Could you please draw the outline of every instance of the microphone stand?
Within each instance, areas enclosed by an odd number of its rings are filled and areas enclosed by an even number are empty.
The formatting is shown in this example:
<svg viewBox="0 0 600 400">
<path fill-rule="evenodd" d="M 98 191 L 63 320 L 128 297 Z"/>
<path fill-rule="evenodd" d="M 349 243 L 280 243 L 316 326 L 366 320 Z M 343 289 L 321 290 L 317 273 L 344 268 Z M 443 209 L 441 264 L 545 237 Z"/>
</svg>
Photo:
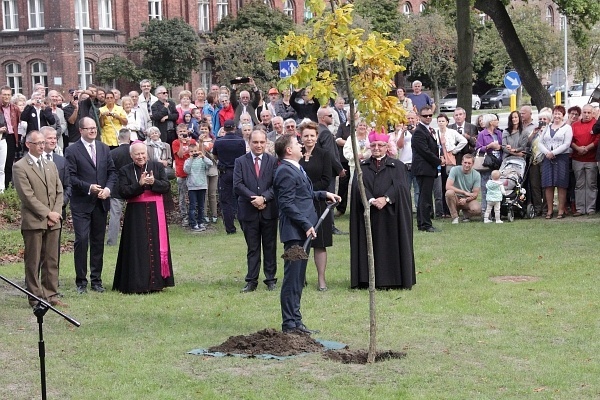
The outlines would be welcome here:
<svg viewBox="0 0 600 400">
<path fill-rule="evenodd" d="M 45 358 L 45 345 L 43 337 L 43 318 L 47 311 L 50 309 L 61 316 L 73 325 L 78 327 L 82 324 L 72 318 L 54 307 L 44 300 L 36 296 L 27 290 L 0 275 L 0 279 L 22 292 L 31 298 L 34 298 L 38 303 L 33 308 L 33 314 L 37 317 L 39 336 L 38 348 L 39 352 L 41 385 L 42 400 L 47 400 L 46 387 Z"/>
</svg>

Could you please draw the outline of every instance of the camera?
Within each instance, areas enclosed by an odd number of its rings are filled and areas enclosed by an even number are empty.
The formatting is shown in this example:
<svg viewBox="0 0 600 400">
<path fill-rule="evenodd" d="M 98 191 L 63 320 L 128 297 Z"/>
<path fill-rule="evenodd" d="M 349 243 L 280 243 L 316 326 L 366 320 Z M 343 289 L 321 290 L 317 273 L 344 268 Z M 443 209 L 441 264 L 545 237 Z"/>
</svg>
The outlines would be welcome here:
<svg viewBox="0 0 600 400">
<path fill-rule="evenodd" d="M 74 96 L 73 98 L 74 100 L 78 100 L 78 96 Z"/>
<path fill-rule="evenodd" d="M 542 128 L 546 126 L 546 122 L 542 121 L 539 121 L 538 128 Z"/>
<path fill-rule="evenodd" d="M 408 125 L 407 128 L 408 132 L 409 131 L 415 130 L 413 129 L 415 128 L 414 125 Z"/>
<path fill-rule="evenodd" d="M 239 84 L 248 83 L 250 82 L 250 78 L 246 77 L 244 78 L 237 78 L 230 80 L 230 84 Z"/>
</svg>

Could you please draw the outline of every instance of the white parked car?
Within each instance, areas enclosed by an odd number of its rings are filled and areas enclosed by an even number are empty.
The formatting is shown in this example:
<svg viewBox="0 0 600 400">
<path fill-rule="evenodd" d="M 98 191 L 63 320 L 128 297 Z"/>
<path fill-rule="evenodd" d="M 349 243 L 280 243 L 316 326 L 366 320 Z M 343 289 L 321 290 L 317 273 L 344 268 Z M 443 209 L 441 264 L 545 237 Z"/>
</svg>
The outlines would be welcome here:
<svg viewBox="0 0 600 400">
<path fill-rule="evenodd" d="M 583 84 L 575 84 L 570 87 L 569 92 L 569 97 L 579 97 L 583 96 Z M 585 96 L 590 96 L 596 87 L 596 84 L 592 83 L 586 83 L 586 92 Z"/>
<path fill-rule="evenodd" d="M 454 111 L 457 106 L 457 93 L 450 93 L 440 100 L 439 111 Z M 481 101 L 478 95 L 474 94 L 472 96 L 472 109 L 478 110 L 481 106 Z"/>
</svg>

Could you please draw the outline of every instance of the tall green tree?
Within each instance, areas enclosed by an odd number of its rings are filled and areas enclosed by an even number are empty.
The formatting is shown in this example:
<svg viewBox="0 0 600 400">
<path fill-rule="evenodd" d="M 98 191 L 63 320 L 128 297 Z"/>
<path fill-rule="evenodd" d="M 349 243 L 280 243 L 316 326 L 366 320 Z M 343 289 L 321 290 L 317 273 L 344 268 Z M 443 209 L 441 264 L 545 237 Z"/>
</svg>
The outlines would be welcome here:
<svg viewBox="0 0 600 400">
<path fill-rule="evenodd" d="M 112 57 L 102 60 L 95 65 L 95 78 L 100 82 L 105 83 L 109 83 L 116 80 L 123 80 L 127 82 L 132 83 L 139 81 L 141 77 L 146 75 L 142 69 L 138 68 L 134 62 L 122 56 L 114 55 Z"/>
<path fill-rule="evenodd" d="M 585 91 L 585 83 L 590 82 L 593 76 L 600 72 L 600 23 L 590 29 L 580 26 L 574 26 L 571 31 L 571 35 L 574 45 L 571 45 L 573 66 L 575 67 L 575 80 L 580 81 L 584 83 L 584 95 L 590 94 Z"/>
<path fill-rule="evenodd" d="M 279 10 L 271 8 L 262 1 L 258 0 L 254 0 L 239 9 L 237 15 L 228 15 L 219 22 L 215 28 L 213 34 L 218 37 L 229 35 L 232 32 L 253 29 L 263 35 L 269 40 L 274 40 L 277 36 L 285 34 L 290 31 L 295 31 L 296 28 L 293 20 L 288 16 Z"/>
<path fill-rule="evenodd" d="M 398 36 L 398 32 L 399 26 L 402 22 L 397 0 L 355 0 L 354 5 L 356 14 L 359 15 L 365 19 L 371 24 L 372 30 L 382 33 L 389 33 L 394 37 Z"/>
<path fill-rule="evenodd" d="M 181 85 L 191 80 L 191 74 L 198 66 L 202 58 L 199 45 L 199 37 L 191 26 L 180 18 L 159 20 L 154 18 L 148 23 L 143 24 L 143 30 L 140 36 L 132 39 L 128 46 L 130 50 L 141 52 L 143 56 L 142 63 L 142 68 L 151 71 L 153 80 L 168 87 Z"/>
<path fill-rule="evenodd" d="M 412 17 L 406 23 L 408 36 L 412 41 L 406 46 L 410 54 L 410 63 L 413 73 L 426 75 L 433 88 L 436 103 L 439 103 L 440 91 L 441 87 L 450 85 L 455 80 L 456 64 L 456 33 L 445 17 L 436 12 L 431 12 Z"/>
<path fill-rule="evenodd" d="M 522 43 L 506 8 L 510 0 L 475 0 L 474 7 L 483 12 L 491 18 L 512 61 L 514 67 L 519 74 L 525 87 L 538 107 L 552 106 L 552 99 L 539 80 L 528 55 Z M 589 27 L 596 23 L 600 18 L 600 2 L 585 0 L 552 0 L 558 7 L 561 13 L 567 17 L 571 25 L 583 24 L 584 26 Z M 459 21 L 459 23 L 468 23 L 468 21 Z"/>
<path fill-rule="evenodd" d="M 244 29 L 230 32 L 225 36 L 219 36 L 208 40 L 206 46 L 207 53 L 214 59 L 214 70 L 217 80 L 222 83 L 225 83 L 236 77 L 253 77 L 259 87 L 264 88 L 275 86 L 278 76 L 278 71 L 274 69 L 273 64 L 267 61 L 264 56 L 268 42 L 264 35 L 260 34 L 253 29 Z"/>
</svg>

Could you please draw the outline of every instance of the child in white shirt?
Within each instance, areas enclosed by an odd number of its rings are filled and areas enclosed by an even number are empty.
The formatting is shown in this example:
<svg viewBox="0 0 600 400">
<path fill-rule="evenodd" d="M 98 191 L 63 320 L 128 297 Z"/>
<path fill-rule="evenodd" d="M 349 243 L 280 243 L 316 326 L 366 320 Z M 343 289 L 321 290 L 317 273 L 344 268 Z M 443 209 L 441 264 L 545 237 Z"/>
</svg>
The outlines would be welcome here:
<svg viewBox="0 0 600 400">
<path fill-rule="evenodd" d="M 500 179 L 500 174 L 499 170 L 494 170 L 491 174 L 491 178 L 486 184 L 487 193 L 486 194 L 486 199 L 487 205 L 484 216 L 484 223 L 490 223 L 492 222 L 489 218 L 492 208 L 494 209 L 495 219 L 496 217 L 496 223 L 502 223 L 500 216 L 500 208 L 503 196 L 506 195 L 504 187 L 504 183 Z"/>
</svg>

